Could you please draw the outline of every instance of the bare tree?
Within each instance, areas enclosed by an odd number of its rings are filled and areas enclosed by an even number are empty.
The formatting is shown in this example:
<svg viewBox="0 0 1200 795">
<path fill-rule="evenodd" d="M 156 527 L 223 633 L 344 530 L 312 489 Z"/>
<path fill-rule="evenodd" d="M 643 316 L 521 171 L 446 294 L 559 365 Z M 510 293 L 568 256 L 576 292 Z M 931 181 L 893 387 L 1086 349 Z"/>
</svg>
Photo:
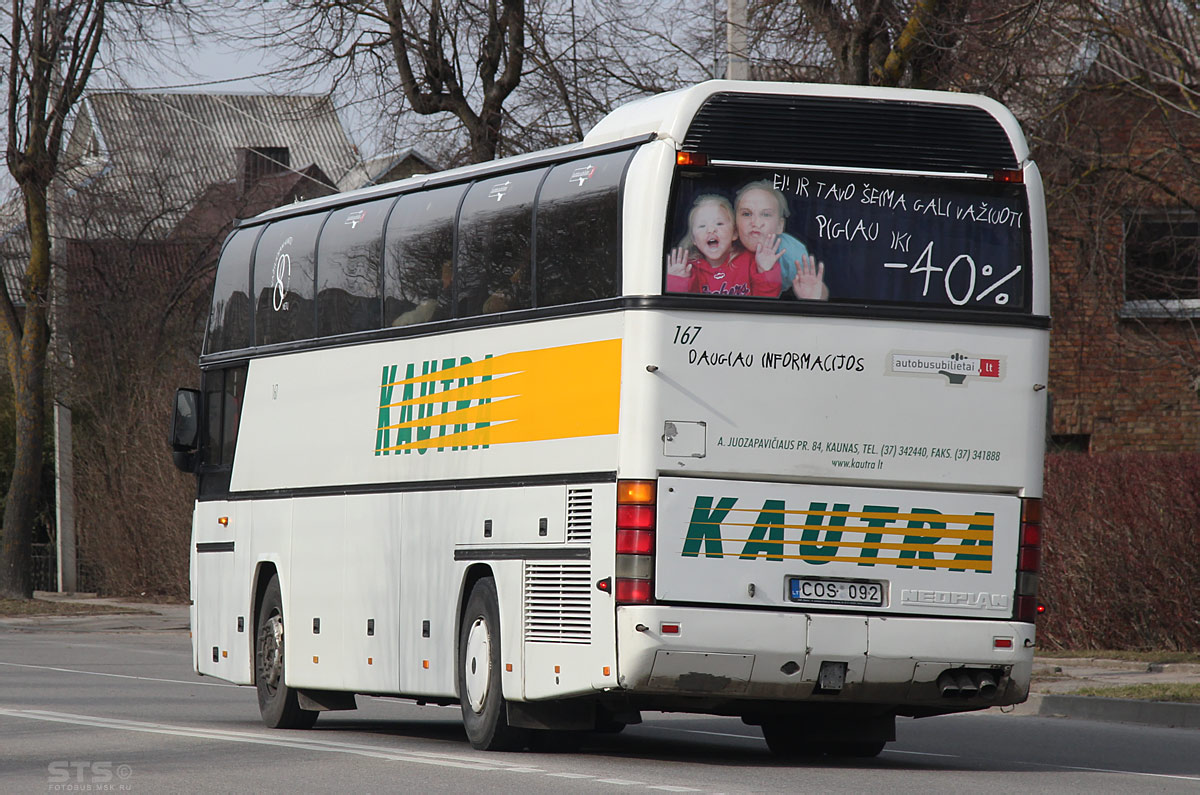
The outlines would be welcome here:
<svg viewBox="0 0 1200 795">
<path fill-rule="evenodd" d="M 45 367 L 50 334 L 48 315 L 51 299 L 51 247 L 48 202 L 50 186 L 58 170 L 66 121 L 90 78 L 105 29 L 106 0 L 62 0 L 58 2 L 13 0 L 8 10 L 9 34 L 0 39 L 6 51 L 7 127 L 6 162 L 21 195 L 30 243 L 29 255 L 21 280 L 21 307 L 6 290 L 0 300 L 0 335 L 13 388 L 16 409 L 15 458 L 3 515 L 3 540 L 0 546 L 0 596 L 31 597 L 30 560 L 31 538 L 40 479 L 45 428 Z"/>
<path fill-rule="evenodd" d="M 276 26 L 264 37 L 274 41 L 285 41 L 302 55 L 291 75 L 329 73 L 340 86 L 352 85 L 357 92 L 374 83 L 375 99 L 387 103 L 388 87 L 400 86 L 404 109 L 424 116 L 451 117 L 467 134 L 467 159 L 473 162 L 493 159 L 502 146 L 503 106 L 522 78 L 526 48 L 525 0 L 421 0 L 417 2 L 354 0 L 319 2 L 289 0 L 287 12 L 272 18 Z"/>
</svg>

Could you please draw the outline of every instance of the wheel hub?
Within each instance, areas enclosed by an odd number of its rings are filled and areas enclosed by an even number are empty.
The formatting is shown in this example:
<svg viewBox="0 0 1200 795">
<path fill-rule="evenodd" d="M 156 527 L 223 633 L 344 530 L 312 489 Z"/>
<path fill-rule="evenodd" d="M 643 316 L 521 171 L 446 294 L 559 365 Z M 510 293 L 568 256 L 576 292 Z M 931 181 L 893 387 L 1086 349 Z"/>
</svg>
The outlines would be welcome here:
<svg viewBox="0 0 1200 795">
<path fill-rule="evenodd" d="M 283 661 L 282 656 L 283 636 L 284 630 L 282 617 L 277 614 L 270 617 L 260 633 L 260 653 L 259 658 L 260 680 L 272 691 L 277 688 L 281 677 Z"/>
<path fill-rule="evenodd" d="M 476 619 L 469 630 L 463 663 L 466 697 L 470 708 L 476 713 L 482 712 L 491 682 L 490 655 L 490 632 L 485 620 L 481 617 Z"/>
</svg>

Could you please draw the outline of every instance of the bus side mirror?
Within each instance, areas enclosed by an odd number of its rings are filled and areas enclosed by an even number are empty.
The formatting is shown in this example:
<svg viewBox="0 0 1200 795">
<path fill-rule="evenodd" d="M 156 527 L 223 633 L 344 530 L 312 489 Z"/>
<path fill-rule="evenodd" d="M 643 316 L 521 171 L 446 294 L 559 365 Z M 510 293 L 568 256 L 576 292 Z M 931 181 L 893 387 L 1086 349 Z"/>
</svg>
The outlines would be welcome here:
<svg viewBox="0 0 1200 795">
<path fill-rule="evenodd" d="M 181 470 L 187 472 L 194 472 L 199 444 L 200 390 L 181 388 L 176 391 L 173 416 L 169 440 L 175 465 Z"/>
</svg>

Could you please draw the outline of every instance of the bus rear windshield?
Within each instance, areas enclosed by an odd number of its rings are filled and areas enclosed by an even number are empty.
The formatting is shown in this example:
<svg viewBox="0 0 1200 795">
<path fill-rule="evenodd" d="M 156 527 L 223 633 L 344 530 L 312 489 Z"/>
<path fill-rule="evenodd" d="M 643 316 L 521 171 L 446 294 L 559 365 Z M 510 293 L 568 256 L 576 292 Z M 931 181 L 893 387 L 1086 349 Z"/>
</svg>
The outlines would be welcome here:
<svg viewBox="0 0 1200 795">
<path fill-rule="evenodd" d="M 712 167 L 678 170 L 674 184 L 664 261 L 664 292 L 835 302 L 930 306 L 1027 313 L 1031 254 L 1028 205 L 1023 185 L 979 179 L 864 174 L 803 169 Z"/>
</svg>

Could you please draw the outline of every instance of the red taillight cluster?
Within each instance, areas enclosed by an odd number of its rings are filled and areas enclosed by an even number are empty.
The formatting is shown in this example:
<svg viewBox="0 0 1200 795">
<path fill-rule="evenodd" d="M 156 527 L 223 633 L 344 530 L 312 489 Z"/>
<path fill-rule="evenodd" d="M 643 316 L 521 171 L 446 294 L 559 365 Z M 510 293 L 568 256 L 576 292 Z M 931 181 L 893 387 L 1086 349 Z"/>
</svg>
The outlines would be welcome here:
<svg viewBox="0 0 1200 795">
<path fill-rule="evenodd" d="M 617 499 L 615 595 L 617 604 L 652 604 L 654 596 L 653 580 L 654 562 L 654 537 L 656 509 L 656 481 L 618 480 Z"/>
<path fill-rule="evenodd" d="M 1023 498 L 1021 502 L 1020 544 L 1018 552 L 1017 576 L 1014 619 L 1031 623 L 1042 610 L 1037 602 L 1038 575 L 1040 568 L 1041 540 L 1041 500 L 1036 498 Z"/>
</svg>

